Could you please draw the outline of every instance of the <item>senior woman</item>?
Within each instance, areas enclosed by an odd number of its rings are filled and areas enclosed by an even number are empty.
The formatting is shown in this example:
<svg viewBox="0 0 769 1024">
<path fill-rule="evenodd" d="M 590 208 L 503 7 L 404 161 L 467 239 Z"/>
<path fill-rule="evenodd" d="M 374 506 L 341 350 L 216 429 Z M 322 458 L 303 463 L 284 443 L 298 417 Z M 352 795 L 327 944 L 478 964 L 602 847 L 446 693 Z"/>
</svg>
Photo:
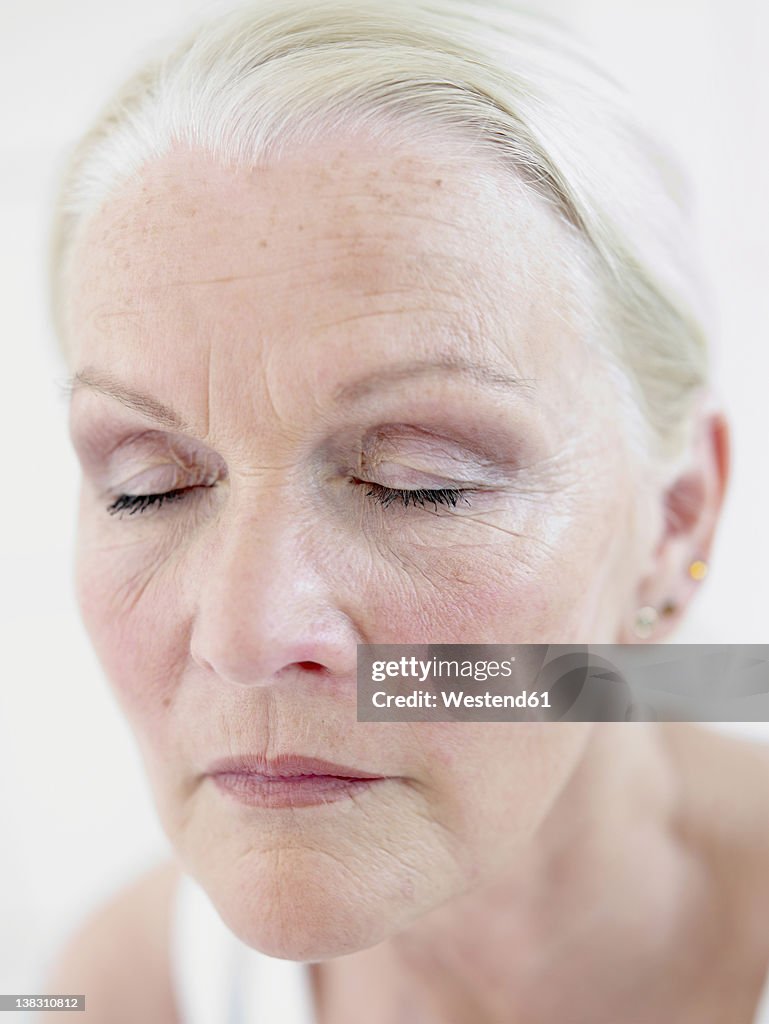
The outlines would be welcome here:
<svg viewBox="0 0 769 1024">
<path fill-rule="evenodd" d="M 310 993 L 304 1019 L 326 1024 L 618 1024 L 752 1024 L 769 966 L 769 758 L 764 748 L 684 723 L 368 723 L 356 721 L 356 643 L 631 643 L 666 640 L 681 621 L 706 568 L 728 478 L 728 426 L 708 380 L 704 303 L 674 164 L 626 112 L 622 93 L 556 25 L 498 3 L 293 1 L 250 3 L 206 20 L 131 77 L 74 150 L 64 177 L 53 240 L 53 313 L 72 379 L 71 436 L 83 470 L 76 587 L 84 621 L 106 675 L 134 731 L 175 861 L 135 884 L 80 927 L 52 971 L 50 991 L 85 991 L 88 1018 L 107 1022 L 184 1020 L 175 951 L 197 944 L 200 973 L 213 972 L 214 919 L 265 975 L 292 961 Z M 182 885 L 208 899 L 212 917 L 184 916 L 188 945 L 178 944 Z M 228 1021 L 226 984 L 206 1019 Z M 289 1013 L 257 1016 L 243 1007 L 239 1020 L 287 1022 Z"/>
</svg>

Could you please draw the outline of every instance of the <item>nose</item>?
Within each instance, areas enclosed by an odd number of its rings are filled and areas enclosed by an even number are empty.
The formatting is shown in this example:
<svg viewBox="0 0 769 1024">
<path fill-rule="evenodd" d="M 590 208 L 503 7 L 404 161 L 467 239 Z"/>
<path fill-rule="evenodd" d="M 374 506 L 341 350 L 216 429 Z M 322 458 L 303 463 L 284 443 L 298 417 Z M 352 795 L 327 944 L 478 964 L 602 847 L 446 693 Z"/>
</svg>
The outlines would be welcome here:
<svg viewBox="0 0 769 1024">
<path fill-rule="evenodd" d="M 297 672 L 313 672 L 321 676 L 354 678 L 358 637 L 351 621 L 338 605 L 329 578 L 331 567 L 319 565 L 309 531 L 285 517 L 273 514 L 271 520 L 253 511 L 246 516 L 220 523 L 205 552 L 195 596 L 195 608 L 190 641 L 191 658 L 202 669 L 229 683 L 253 686 L 272 686 Z M 321 544 L 328 562 L 329 543 Z"/>
</svg>

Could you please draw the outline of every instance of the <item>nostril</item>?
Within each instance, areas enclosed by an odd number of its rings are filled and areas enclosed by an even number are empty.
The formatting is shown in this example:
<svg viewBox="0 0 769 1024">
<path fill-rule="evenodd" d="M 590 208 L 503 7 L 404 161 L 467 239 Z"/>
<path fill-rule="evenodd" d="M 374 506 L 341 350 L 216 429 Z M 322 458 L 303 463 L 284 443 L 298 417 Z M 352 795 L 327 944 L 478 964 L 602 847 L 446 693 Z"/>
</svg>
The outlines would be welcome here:
<svg viewBox="0 0 769 1024">
<path fill-rule="evenodd" d="M 323 666 L 316 662 L 312 661 L 303 661 L 296 664 L 303 669 L 308 671 L 319 672 L 324 672 L 325 670 Z"/>
</svg>

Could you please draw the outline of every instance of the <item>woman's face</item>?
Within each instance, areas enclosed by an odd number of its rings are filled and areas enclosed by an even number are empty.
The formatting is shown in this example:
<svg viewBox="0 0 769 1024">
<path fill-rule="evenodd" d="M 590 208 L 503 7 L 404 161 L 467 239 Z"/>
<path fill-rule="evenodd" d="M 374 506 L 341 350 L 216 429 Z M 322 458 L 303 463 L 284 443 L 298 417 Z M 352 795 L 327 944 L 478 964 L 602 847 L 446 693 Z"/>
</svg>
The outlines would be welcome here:
<svg viewBox="0 0 769 1024">
<path fill-rule="evenodd" d="M 184 865 L 205 887 L 226 923 L 243 941 L 272 955 L 314 960 L 361 949 L 385 939 L 446 900 L 497 876 L 540 823 L 583 752 L 591 727 L 577 723 L 357 723 L 355 643 L 614 643 L 630 611 L 641 550 L 633 512 L 636 490 L 614 389 L 580 325 L 578 288 L 566 271 L 572 257 L 563 227 L 504 173 L 469 157 L 378 150 L 359 141 L 320 146 L 249 173 L 224 170 L 203 154 L 178 150 L 151 165 L 82 226 L 75 243 L 68 319 L 72 369 L 83 376 L 72 400 L 71 431 L 83 470 L 77 562 L 78 596 L 86 629 L 138 740 L 165 830 Z M 215 759 L 238 755 L 319 757 L 383 778 L 331 802 L 253 807 L 222 791 L 206 773 Z M 386 489 L 464 489 L 456 505 L 382 500 Z M 174 491 L 179 497 L 109 514 L 118 497 Z"/>
</svg>

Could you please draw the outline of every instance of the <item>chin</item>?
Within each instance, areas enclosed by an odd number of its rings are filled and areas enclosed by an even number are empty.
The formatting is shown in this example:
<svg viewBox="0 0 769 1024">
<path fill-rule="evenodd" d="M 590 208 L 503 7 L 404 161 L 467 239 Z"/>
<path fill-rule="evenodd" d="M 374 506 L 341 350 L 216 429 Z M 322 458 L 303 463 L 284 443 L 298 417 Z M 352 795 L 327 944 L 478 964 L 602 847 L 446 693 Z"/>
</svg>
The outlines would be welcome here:
<svg viewBox="0 0 769 1024">
<path fill-rule="evenodd" d="M 351 954 L 380 943 L 400 931 L 428 908 L 413 900 L 414 887 L 410 880 L 396 877 L 378 878 L 373 870 L 354 871 L 324 852 L 284 849 L 279 851 L 253 853 L 226 871 L 224 867 L 212 878 L 197 876 L 226 926 L 246 945 L 270 956 L 295 961 L 318 961 Z"/>
</svg>

